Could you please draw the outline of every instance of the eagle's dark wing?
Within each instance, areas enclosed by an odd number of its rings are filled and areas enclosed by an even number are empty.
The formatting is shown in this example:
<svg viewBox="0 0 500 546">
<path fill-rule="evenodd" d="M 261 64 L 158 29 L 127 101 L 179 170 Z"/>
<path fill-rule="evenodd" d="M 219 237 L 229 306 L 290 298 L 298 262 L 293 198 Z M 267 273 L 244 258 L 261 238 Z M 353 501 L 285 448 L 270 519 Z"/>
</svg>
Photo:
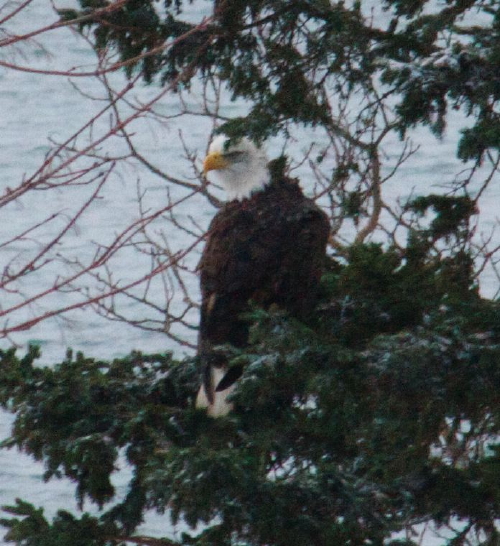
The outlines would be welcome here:
<svg viewBox="0 0 500 546">
<path fill-rule="evenodd" d="M 268 188 L 246 201 L 229 203 L 215 216 L 210 226 L 207 243 L 200 263 L 202 302 L 199 338 L 199 353 L 206 362 L 205 388 L 209 403 L 213 401 L 214 392 L 224 389 L 237 379 L 238 370 L 231 370 L 214 385 L 211 367 L 224 367 L 223 358 L 218 358 L 214 346 L 228 343 L 237 347 L 244 347 L 248 340 L 249 324 L 240 317 L 248 308 L 249 300 L 265 308 L 274 303 L 297 316 L 304 316 L 314 305 L 316 290 L 321 273 L 329 230 L 329 223 L 325 214 L 311 201 L 303 196 L 298 186 Z"/>
<path fill-rule="evenodd" d="M 242 348 L 247 342 L 248 328 L 245 322 L 239 319 L 239 315 L 245 310 L 250 298 L 260 302 L 268 289 L 270 275 L 278 269 L 280 248 L 278 235 L 275 228 L 269 231 L 269 227 L 258 223 L 258 212 L 251 209 L 238 209 L 230 207 L 221 211 L 214 219 L 210 227 L 208 241 L 200 265 L 202 300 L 200 331 L 201 350 L 226 343 Z"/>
</svg>

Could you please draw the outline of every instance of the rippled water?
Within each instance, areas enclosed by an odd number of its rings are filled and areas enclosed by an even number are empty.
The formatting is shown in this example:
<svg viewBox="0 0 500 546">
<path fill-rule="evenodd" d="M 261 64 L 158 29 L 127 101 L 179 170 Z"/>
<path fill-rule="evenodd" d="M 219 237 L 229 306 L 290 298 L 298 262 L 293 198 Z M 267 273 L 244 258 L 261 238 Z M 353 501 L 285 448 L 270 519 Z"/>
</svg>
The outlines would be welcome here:
<svg viewBox="0 0 500 546">
<path fill-rule="evenodd" d="M 46 76 L 0 68 L 0 147 L 1 191 L 8 187 L 15 187 L 39 168 L 52 145 L 48 140 L 61 142 L 77 131 L 103 104 L 86 99 L 81 94 L 102 98 L 104 90 L 97 80 Z M 41 346 L 43 354 L 40 362 L 49 364 L 63 359 L 67 347 L 83 351 L 90 356 L 109 358 L 125 354 L 134 349 L 150 352 L 174 349 L 181 356 L 185 350 L 174 346 L 163 334 L 142 331 L 103 319 L 91 311 L 75 311 L 66 318 L 44 322 L 27 332 L 13 337 L 22 352 L 28 343 L 35 342 Z M 136 183 L 139 179 L 153 200 L 167 202 L 165 184 L 129 166 L 121 168 L 106 187 L 102 196 L 79 221 L 61 245 L 62 250 L 84 257 L 94 252 L 93 240 L 104 244 L 138 216 Z M 43 466 L 15 450 L 2 450 L 0 454 L 0 505 L 13 504 L 17 496 L 44 507 L 50 517 L 59 507 L 76 510 L 73 487 L 65 480 L 43 483 Z M 68 29 L 60 29 L 38 37 L 27 44 L 0 50 L 0 59 L 40 70 L 62 70 L 77 67 L 81 70 L 91 70 L 95 63 L 95 55 L 86 42 Z M 7 240 L 53 212 L 63 211 L 67 216 L 82 204 L 87 188 L 76 188 L 71 191 L 39 192 L 35 195 L 26 195 L 19 202 L 2 209 L 2 240 Z M 145 155 L 154 157 L 155 164 L 173 175 L 183 177 L 188 176 L 177 126 L 173 122 L 160 133 L 157 126 L 147 120 L 141 120 L 135 126 L 137 144 Z M 28 32 L 57 19 L 46 0 L 35 0 L 30 7 L 8 24 L 8 31 L 18 34 Z M 41 276 L 34 277 L 23 288 L 28 294 L 44 285 L 50 286 L 58 272 L 48 267 Z M 190 132 L 188 143 L 203 150 L 210 129 L 199 122 Z M 148 517 L 147 531 L 160 535 L 174 532 L 165 517 Z M 116 266 L 121 279 L 136 275 L 125 255 Z M 114 480 L 119 492 L 124 493 L 129 473 L 124 464 Z M 8 437 L 12 418 L 10 414 L 0 413 L 0 438 Z M 135 95 L 145 102 L 157 92 L 158 88 L 140 88 Z M 157 105 L 163 114 L 177 107 L 174 99 Z M 202 225 L 210 220 L 211 210 L 197 210 Z M 52 236 L 64 224 L 60 223 L 43 231 L 42 238 Z M 119 73 L 110 77 L 116 88 L 125 82 Z M 120 142 L 109 142 L 109 153 L 118 153 Z M 4 264 L 12 257 L 0 249 L 0 262 Z M 68 303 L 60 294 L 61 302 L 51 301 L 44 304 L 61 306 Z M 17 314 L 16 321 L 31 317 L 32 309 L 24 315 Z M 2 348 L 10 347 L 11 341 L 3 340 L 0 344 Z M 2 301 L 3 308 L 10 302 Z"/>
<path fill-rule="evenodd" d="M 102 96 L 103 90 L 99 83 L 90 79 L 69 81 L 65 77 L 46 76 L 0 68 L 0 153 L 1 191 L 6 187 L 13 187 L 39 167 L 50 147 L 48 139 L 63 140 L 78 129 L 101 105 L 97 102 L 83 99 L 81 94 Z M 173 349 L 182 354 L 183 350 L 175 347 L 164 335 L 137 330 L 120 323 L 106 321 L 87 310 L 72 313 L 65 321 L 58 320 L 41 323 L 27 333 L 14 338 L 22 346 L 33 340 L 42 346 L 44 363 L 61 360 L 68 346 L 92 356 L 107 358 L 127 353 L 131 350 L 158 351 Z M 153 200 L 167 200 L 165 183 L 130 167 L 119 171 L 103 196 L 66 239 L 64 248 L 76 250 L 82 257 L 93 251 L 91 241 L 106 241 L 137 214 L 136 181 L 140 178 Z M 444 139 L 438 142 L 425 130 L 416 133 L 415 138 L 421 148 L 400 170 L 386 190 L 395 198 L 425 189 L 451 181 L 461 167 L 455 158 L 457 131 L 462 119 L 452 119 Z M 61 507 L 76 509 L 71 484 L 63 480 L 44 484 L 42 480 L 43 467 L 24 455 L 13 451 L 0 451 L 0 505 L 10 504 L 19 496 L 44 507 L 49 515 Z M 210 130 L 209 122 L 190 119 L 177 125 L 173 122 L 162 128 L 145 119 L 135 124 L 136 145 L 161 168 L 176 176 L 190 177 L 189 167 L 183 157 L 183 150 L 178 131 L 182 130 L 190 149 L 203 153 Z M 84 41 L 68 29 L 61 29 L 40 37 L 22 49 L 0 50 L 1 59 L 41 69 L 56 69 L 78 67 L 90 69 L 95 61 L 94 54 Z M 3 211 L 2 233 L 4 240 L 19 232 L 31 223 L 34 215 L 63 210 L 72 211 L 81 201 L 83 189 L 72 192 L 43 192 L 22 199 Z M 11 22 L 9 28 L 18 32 L 36 28 L 42 21 L 48 23 L 56 19 L 47 1 L 35 0 L 30 8 Z M 483 219 L 480 229 L 488 231 L 497 220 L 498 186 L 493 187 L 482 211 Z M 196 215 L 200 224 L 206 225 L 214 211 L 201 201 L 193 200 L 183 213 Z M 150 516 L 146 531 L 159 535 L 172 531 L 165 517 Z M 0 438 L 7 438 L 12 420 L 9 414 L 0 414 Z M 493 294 L 497 288 L 494 276 L 486 273 L 482 287 L 484 294 Z M 161 112 L 173 112 L 178 106 L 174 97 L 163 100 L 157 107 Z M 136 95 L 145 101 L 157 92 L 157 88 L 137 88 Z M 134 274 L 130 264 L 141 266 L 125 260 L 117 266 L 121 275 Z M 126 467 L 116 478 L 116 485 L 123 493 L 128 475 Z M 227 105 L 227 113 L 237 115 L 241 113 L 243 106 Z M 52 278 L 37 278 L 31 282 L 50 285 Z M 118 86 L 122 80 L 118 74 L 112 77 Z M 393 151 L 391 143 L 386 149 L 389 159 Z M 400 143 L 394 140 L 394 149 L 399 149 Z M 0 346 L 7 347 L 11 342 L 3 341 Z M 182 240 L 173 242 L 182 247 Z M 26 286 L 27 292 L 34 287 Z M 7 258 L 0 255 L 1 262 Z"/>
</svg>

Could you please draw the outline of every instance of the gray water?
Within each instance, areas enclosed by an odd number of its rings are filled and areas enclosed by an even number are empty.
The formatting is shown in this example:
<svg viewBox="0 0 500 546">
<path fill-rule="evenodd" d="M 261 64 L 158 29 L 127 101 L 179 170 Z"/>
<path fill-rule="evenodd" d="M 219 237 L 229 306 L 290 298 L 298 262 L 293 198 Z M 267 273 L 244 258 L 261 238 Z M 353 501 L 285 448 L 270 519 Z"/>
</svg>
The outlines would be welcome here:
<svg viewBox="0 0 500 546">
<path fill-rule="evenodd" d="M 17 186 L 21 180 L 37 170 L 51 147 L 49 140 L 61 141 L 80 128 L 102 105 L 81 95 L 103 97 L 103 88 L 99 82 L 91 78 L 80 79 L 21 72 L 0 67 L 0 166 L 1 170 L 0 191 Z M 43 352 L 42 363 L 49 364 L 63 359 L 67 346 L 91 356 L 106 358 L 123 355 L 135 348 L 146 352 L 172 350 L 181 356 L 190 350 L 175 344 L 161 332 L 145 332 L 119 322 L 111 322 L 86 309 L 70 313 L 66 318 L 41 322 L 32 329 L 0 342 L 2 349 L 18 343 L 21 352 L 31 342 L 39 343 Z M 119 168 L 101 197 L 62 242 L 60 250 L 84 258 L 92 255 L 96 243 L 105 244 L 117 233 L 137 217 L 137 181 L 147 192 L 146 202 L 151 206 L 167 201 L 167 183 L 136 165 L 128 164 Z M 398 172 L 385 190 L 393 200 L 433 186 L 437 192 L 441 186 L 452 181 L 457 172 L 464 168 L 455 158 L 456 140 L 463 120 L 457 115 L 451 122 L 444 138 L 439 142 L 425 130 L 417 131 L 413 138 L 420 149 Z M 189 149 L 202 158 L 211 128 L 209 120 L 189 117 L 161 125 L 149 119 L 142 119 L 133 125 L 136 145 L 159 169 L 186 180 L 194 179 L 179 136 L 180 130 Z M 0 454 L 0 505 L 12 504 L 17 496 L 44 507 L 49 517 L 59 508 L 76 510 L 72 485 L 65 480 L 42 483 L 43 466 L 14 450 L 2 450 Z M 41 36 L 19 51 L 15 49 L 0 49 L 0 59 L 43 70 L 69 69 L 73 67 L 91 70 L 95 62 L 95 55 L 86 42 L 68 29 L 60 29 Z M 29 194 L 3 210 L 2 240 L 7 240 L 52 212 L 65 211 L 68 215 L 80 205 L 88 188 Z M 30 8 L 9 23 L 10 31 L 25 32 L 56 20 L 48 1 L 35 0 Z M 482 207 L 482 220 L 478 231 L 487 234 L 496 223 L 499 193 L 497 184 L 490 189 Z M 133 278 L 150 265 L 124 252 L 113 264 L 120 278 Z M 201 226 L 206 226 L 214 211 L 203 199 L 193 197 L 180 213 L 194 215 Z M 167 518 L 150 515 L 143 532 L 158 536 L 175 534 Z M 22 287 L 28 295 L 42 286 L 50 286 L 58 272 L 49 267 Z M 488 270 L 482 278 L 482 292 L 491 296 L 498 288 L 495 276 Z M 176 96 L 167 96 L 154 107 L 161 113 L 173 113 L 178 106 Z M 158 92 L 158 87 L 137 86 L 133 95 L 145 103 Z M 125 490 L 129 472 L 123 464 L 122 471 L 116 474 L 115 482 L 121 495 Z M 8 437 L 12 417 L 4 412 L 0 417 L 0 438 Z M 388 169 L 402 144 L 395 138 L 387 145 Z M 59 294 L 42 305 L 63 306 L 72 301 L 71 297 Z M 240 115 L 244 110 L 244 105 L 226 104 L 227 115 Z M 179 234 L 170 233 L 171 243 L 177 249 L 188 243 Z M 187 280 L 189 291 L 197 295 L 197 278 L 191 274 Z M 121 144 L 118 138 L 107 143 L 110 153 L 119 153 Z M 15 321 L 26 320 L 34 310 L 28 310 L 12 316 Z M 12 256 L 0 249 L 0 264 L 2 268 Z M 111 81 L 118 87 L 125 83 L 121 74 L 114 74 Z M 270 157 L 279 150 L 280 140 L 270 143 Z M 143 310 L 128 303 L 128 311 L 140 315 Z M 187 341 L 194 341 L 195 333 L 183 331 Z M 196 324 L 196 312 L 192 311 L 189 319 Z M 434 544 L 430 537 L 425 544 Z M 193 107 L 197 101 L 195 89 Z"/>
</svg>

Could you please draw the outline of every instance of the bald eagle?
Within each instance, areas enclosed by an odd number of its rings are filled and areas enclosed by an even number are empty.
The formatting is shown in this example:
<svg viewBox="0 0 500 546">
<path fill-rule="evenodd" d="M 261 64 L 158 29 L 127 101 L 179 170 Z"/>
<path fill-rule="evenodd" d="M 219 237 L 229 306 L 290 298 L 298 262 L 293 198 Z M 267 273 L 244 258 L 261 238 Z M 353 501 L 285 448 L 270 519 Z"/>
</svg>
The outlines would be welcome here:
<svg viewBox="0 0 500 546">
<path fill-rule="evenodd" d="M 196 407 L 207 408 L 208 414 L 215 417 L 227 414 L 233 407 L 226 399 L 233 390 L 242 369 L 229 368 L 223 352 L 216 347 L 227 343 L 239 349 L 248 344 L 249 323 L 240 316 L 250 308 L 250 302 L 267 309 L 274 304 L 299 318 L 304 317 L 312 310 L 325 256 L 329 227 L 328 217 L 313 201 L 304 196 L 296 181 L 282 174 L 272 176 L 264 151 L 248 139 L 242 139 L 234 145 L 225 135 L 214 138 L 204 162 L 204 172 L 215 171 L 228 196 L 228 201 L 219 211 L 210 224 L 206 243 L 199 266 L 202 300 L 199 332 L 198 351 L 204 370 L 204 378 L 197 397 Z"/>
</svg>

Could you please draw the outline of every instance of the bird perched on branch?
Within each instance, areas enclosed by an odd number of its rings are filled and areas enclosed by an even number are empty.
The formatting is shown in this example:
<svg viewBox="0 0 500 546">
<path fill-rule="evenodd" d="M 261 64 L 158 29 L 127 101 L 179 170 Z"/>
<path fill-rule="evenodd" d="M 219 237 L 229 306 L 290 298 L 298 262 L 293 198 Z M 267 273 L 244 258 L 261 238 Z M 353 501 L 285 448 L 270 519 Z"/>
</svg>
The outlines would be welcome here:
<svg viewBox="0 0 500 546">
<path fill-rule="evenodd" d="M 250 302 L 266 309 L 273 304 L 299 318 L 307 316 L 314 306 L 317 289 L 323 266 L 329 229 L 328 217 L 312 200 L 305 197 L 296 181 L 285 176 L 283 157 L 268 164 L 264 151 L 246 138 L 235 142 L 220 134 L 213 141 L 204 162 L 204 172 L 215 171 L 227 193 L 228 201 L 218 212 L 210 224 L 205 248 L 199 265 L 202 300 L 199 333 L 198 352 L 204 367 L 204 378 L 195 404 L 215 417 L 227 414 L 233 407 L 226 399 L 233 391 L 242 369 L 228 368 L 225 353 L 216 347 L 227 344 L 240 348 L 247 346 L 250 324 L 240 315 L 250 309 Z"/>
</svg>

